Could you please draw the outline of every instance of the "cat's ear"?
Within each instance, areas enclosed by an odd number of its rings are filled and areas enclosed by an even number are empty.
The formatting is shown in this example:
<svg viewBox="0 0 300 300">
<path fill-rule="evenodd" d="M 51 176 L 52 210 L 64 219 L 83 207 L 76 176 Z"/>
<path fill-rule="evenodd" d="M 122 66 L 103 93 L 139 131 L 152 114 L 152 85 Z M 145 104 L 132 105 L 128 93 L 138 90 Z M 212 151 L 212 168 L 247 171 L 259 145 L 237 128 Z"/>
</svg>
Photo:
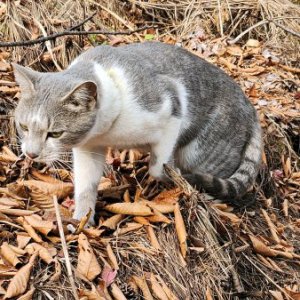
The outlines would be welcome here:
<svg viewBox="0 0 300 300">
<path fill-rule="evenodd" d="M 96 107 L 97 101 L 97 84 L 91 81 L 87 81 L 78 85 L 69 93 L 63 98 L 63 102 L 71 109 L 77 112 L 87 111 L 91 111 L 92 110 Z"/>
<path fill-rule="evenodd" d="M 34 85 L 39 73 L 29 68 L 13 63 L 12 64 L 14 70 L 14 74 L 16 81 L 19 85 L 21 90 L 21 93 L 28 95 L 32 94 L 35 90 Z"/>
</svg>

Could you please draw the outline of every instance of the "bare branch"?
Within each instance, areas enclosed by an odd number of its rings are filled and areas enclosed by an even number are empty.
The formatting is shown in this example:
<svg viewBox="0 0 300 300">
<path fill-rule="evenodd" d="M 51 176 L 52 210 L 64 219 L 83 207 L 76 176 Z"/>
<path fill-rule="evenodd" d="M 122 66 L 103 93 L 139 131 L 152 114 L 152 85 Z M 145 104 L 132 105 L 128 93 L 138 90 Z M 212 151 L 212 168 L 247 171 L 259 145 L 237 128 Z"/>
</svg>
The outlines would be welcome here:
<svg viewBox="0 0 300 300">
<path fill-rule="evenodd" d="M 148 29 L 157 28 L 157 26 L 145 26 L 135 30 L 127 31 L 118 31 L 114 32 L 97 30 L 95 31 L 75 31 L 69 30 L 57 33 L 43 37 L 37 39 L 24 41 L 8 42 L 0 42 L 0 48 L 7 47 L 12 47 L 29 46 L 34 45 L 39 43 L 43 43 L 47 41 L 54 40 L 57 38 L 64 36 L 78 35 L 89 35 L 93 34 L 112 35 L 129 35 Z"/>
</svg>

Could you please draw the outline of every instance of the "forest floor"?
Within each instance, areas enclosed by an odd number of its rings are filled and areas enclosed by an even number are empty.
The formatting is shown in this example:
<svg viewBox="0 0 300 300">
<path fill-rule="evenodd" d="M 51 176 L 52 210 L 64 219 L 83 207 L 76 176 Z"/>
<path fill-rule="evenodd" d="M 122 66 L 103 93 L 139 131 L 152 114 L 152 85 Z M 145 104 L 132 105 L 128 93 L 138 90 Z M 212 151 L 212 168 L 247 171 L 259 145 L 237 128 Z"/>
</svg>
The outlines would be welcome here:
<svg viewBox="0 0 300 300">
<path fill-rule="evenodd" d="M 7 1 L 0 4 L 0 186 L 0 299 L 157 299 L 161 300 L 188 299 L 300 299 L 300 119 L 299 6 L 288 1 L 268 1 L 268 7 L 255 1 L 209 1 L 108 1 L 98 2 L 90 0 L 83 5 L 80 1 Z M 20 91 L 15 82 L 10 62 L 15 62 L 43 71 L 57 71 L 63 69 L 81 52 L 96 45 L 106 44 L 114 46 L 147 40 L 160 41 L 181 46 L 221 68 L 239 84 L 257 110 L 264 134 L 263 164 L 253 191 L 255 201 L 231 204 L 209 198 L 206 194 L 197 192 L 172 170 L 166 170 L 175 184 L 166 186 L 148 176 L 149 154 L 132 149 L 109 149 L 106 158 L 107 166 L 105 175 L 98 186 L 97 226 L 85 228 L 86 217 L 79 223 L 71 219 L 74 207 L 72 166 L 69 160 L 59 163 L 55 169 L 28 161 L 21 154 L 13 118 L 13 110 L 19 101 Z M 109 30 L 112 34 L 89 34 L 64 36 L 48 42 L 18 47 L 1 47 L 2 42 L 32 40 L 66 30 L 77 31 Z M 146 25 L 150 28 L 130 34 L 115 35 L 115 31 L 130 32 Z M 76 233 L 70 233 L 67 228 L 68 223 L 76 227 Z"/>
</svg>

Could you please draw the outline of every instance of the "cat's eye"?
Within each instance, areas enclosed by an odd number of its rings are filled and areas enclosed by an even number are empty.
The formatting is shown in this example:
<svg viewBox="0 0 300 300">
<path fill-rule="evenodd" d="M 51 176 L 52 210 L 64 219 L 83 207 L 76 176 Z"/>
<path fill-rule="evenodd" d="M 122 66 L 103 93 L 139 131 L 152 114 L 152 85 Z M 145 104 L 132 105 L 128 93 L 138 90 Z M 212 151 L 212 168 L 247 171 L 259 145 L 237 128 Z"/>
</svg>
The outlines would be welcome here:
<svg viewBox="0 0 300 300">
<path fill-rule="evenodd" d="M 61 137 L 61 135 L 65 132 L 61 131 L 58 131 L 60 132 L 48 132 L 47 137 L 47 138 L 51 137 L 49 138 L 57 138 Z"/>
<path fill-rule="evenodd" d="M 28 127 L 25 125 L 21 123 L 20 124 L 19 123 L 20 127 L 23 131 L 28 131 Z"/>
</svg>

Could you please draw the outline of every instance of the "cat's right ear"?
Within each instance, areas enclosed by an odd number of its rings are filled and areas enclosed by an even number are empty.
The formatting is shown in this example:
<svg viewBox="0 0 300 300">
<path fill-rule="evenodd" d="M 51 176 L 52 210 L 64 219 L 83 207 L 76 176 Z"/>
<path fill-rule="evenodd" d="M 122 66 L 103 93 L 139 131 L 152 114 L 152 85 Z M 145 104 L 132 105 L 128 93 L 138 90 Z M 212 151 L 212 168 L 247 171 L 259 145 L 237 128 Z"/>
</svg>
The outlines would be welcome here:
<svg viewBox="0 0 300 300">
<path fill-rule="evenodd" d="M 12 64 L 16 81 L 20 87 L 22 95 L 30 95 L 34 92 L 35 88 L 34 87 L 34 83 L 37 77 L 38 73 L 39 72 L 34 71 L 29 68 L 13 63 Z"/>
</svg>

